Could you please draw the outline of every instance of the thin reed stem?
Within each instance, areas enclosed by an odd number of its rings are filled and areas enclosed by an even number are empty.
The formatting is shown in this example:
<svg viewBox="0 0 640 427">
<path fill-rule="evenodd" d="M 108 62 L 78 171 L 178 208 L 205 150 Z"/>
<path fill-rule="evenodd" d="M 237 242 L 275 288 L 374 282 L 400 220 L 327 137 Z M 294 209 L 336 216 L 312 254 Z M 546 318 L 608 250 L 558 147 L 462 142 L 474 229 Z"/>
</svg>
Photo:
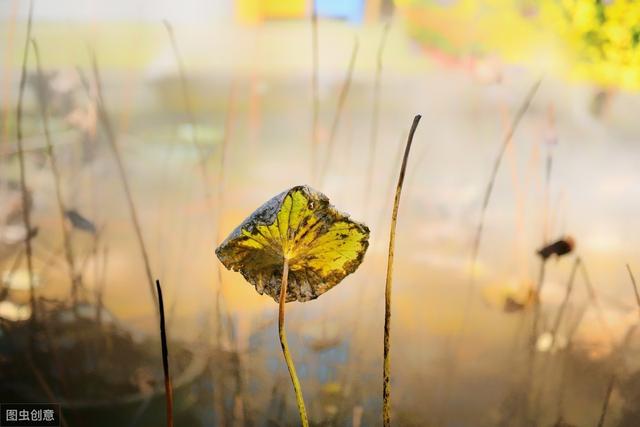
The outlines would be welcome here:
<svg viewBox="0 0 640 427">
<path fill-rule="evenodd" d="M 222 237 L 221 233 L 222 229 L 221 225 L 225 195 L 225 185 L 228 153 L 235 116 L 235 83 L 234 81 L 229 94 L 227 112 L 220 156 L 220 161 L 218 170 L 216 202 L 217 210 L 215 232 L 216 245 L 222 242 Z M 222 306 L 226 304 L 224 293 L 224 289 L 222 272 L 220 264 L 216 262 L 218 285 L 216 296 L 216 316 L 218 321 L 216 334 L 219 347 L 221 346 L 222 338 Z M 231 337 L 232 322 L 227 309 L 227 320 L 230 336 Z"/>
<path fill-rule="evenodd" d="M 152 299 L 157 310 L 157 302 L 155 296 L 155 289 L 148 252 L 145 244 L 138 213 L 134 201 L 127 174 L 117 141 L 117 138 L 108 113 L 105 104 L 102 87 L 102 82 L 95 53 L 91 52 L 92 67 L 97 93 L 96 100 L 98 116 L 103 126 L 111 150 L 116 162 L 118 172 L 125 194 L 131 220 L 138 243 L 139 248 L 143 261 Z"/>
<path fill-rule="evenodd" d="M 32 313 L 31 322 L 34 326 L 37 319 L 37 309 L 35 295 L 35 287 L 33 267 L 33 251 L 31 239 L 31 203 L 28 192 L 27 185 L 27 176 L 24 153 L 23 140 L 22 120 L 23 116 L 23 101 L 26 84 L 27 65 L 29 48 L 29 42 L 31 38 L 32 21 L 33 13 L 33 0 L 29 4 L 29 11 L 23 57 L 22 61 L 16 117 L 16 124 L 20 180 L 20 184 L 22 203 L 22 217 L 25 230 L 25 239 L 24 239 L 29 281 L 29 295 L 30 306 Z"/>
<path fill-rule="evenodd" d="M 395 195 L 390 228 L 386 279 L 385 288 L 385 316 L 383 346 L 383 353 L 384 357 L 383 368 L 383 423 L 384 427 L 389 427 L 391 424 L 390 409 L 391 395 L 391 377 L 390 352 L 391 304 L 394 254 L 395 248 L 395 236 L 400 199 L 409 157 L 414 135 L 421 118 L 421 115 L 416 115 L 413 120 L 407 141 L 397 185 Z"/>
<path fill-rule="evenodd" d="M 339 94 L 338 101 L 331 127 L 326 152 L 320 173 L 319 185 L 322 185 L 326 176 L 330 161 L 331 160 L 335 144 L 336 137 L 339 126 L 340 120 L 349 91 L 351 84 L 356 60 L 359 48 L 359 42 L 357 37 L 355 37 L 352 51 L 349 63 L 345 77 Z"/>
<path fill-rule="evenodd" d="M 52 175 L 54 183 L 56 200 L 58 206 L 65 258 L 67 265 L 71 289 L 71 298 L 74 309 L 74 311 L 78 303 L 78 296 L 81 283 L 75 269 L 75 258 L 72 245 L 71 238 L 66 222 L 66 207 L 62 193 L 61 179 L 56 155 L 53 146 L 49 123 L 47 96 L 43 89 L 45 78 L 42 70 L 41 61 L 38 44 L 33 38 L 31 41 L 34 53 L 39 83 L 38 87 L 40 103 L 40 111 L 42 119 L 46 146 L 46 151 L 50 162 Z"/>
<path fill-rule="evenodd" d="M 513 136 L 522 118 L 529 108 L 532 101 L 541 83 L 541 79 L 539 79 L 533 85 L 517 111 L 515 116 L 504 137 L 494 162 L 490 176 L 484 194 L 479 221 L 477 225 L 472 248 L 471 261 L 471 274 L 472 282 L 475 278 L 475 265 L 479 251 L 486 213 L 491 197 L 501 162 L 507 147 Z"/>
<path fill-rule="evenodd" d="M 366 212 L 369 207 L 372 183 L 373 179 L 379 127 L 380 95 L 380 91 L 383 62 L 383 55 L 390 26 L 390 22 L 386 22 L 383 28 L 382 33 L 378 47 L 377 54 L 376 71 L 374 81 L 374 87 L 372 116 L 370 134 L 369 155 L 367 165 L 367 172 L 365 186 L 364 207 Z"/>
<path fill-rule="evenodd" d="M 570 275 L 567 285 L 566 291 L 562 302 L 557 313 L 552 325 L 551 334 L 555 342 L 557 332 L 561 323 L 572 293 L 574 286 L 575 281 L 575 277 L 581 261 L 580 257 L 576 257 Z"/>
<path fill-rule="evenodd" d="M 541 83 L 541 78 L 533 84 L 516 113 L 502 140 L 499 150 L 494 160 L 493 166 L 484 193 L 480 215 L 476 228 L 472 246 L 470 261 L 470 271 L 469 280 L 466 286 L 466 293 L 463 305 L 463 318 L 459 329 L 454 337 L 453 352 L 453 357 L 457 357 L 460 349 L 473 308 L 473 293 L 475 285 L 476 265 L 480 247 L 485 222 L 486 212 L 488 208 L 499 169 L 503 158 L 508 146 L 512 139 L 523 117 L 528 110 L 533 99 Z M 449 406 L 450 396 L 457 380 L 457 366 L 454 364 L 451 374 L 445 379 L 443 413 L 444 423 L 447 423 L 446 419 Z"/>
<path fill-rule="evenodd" d="M 209 197 L 210 197 L 208 184 L 209 180 L 206 164 L 206 156 L 198 139 L 195 117 L 190 96 L 190 92 L 186 76 L 185 68 L 172 25 L 168 20 L 162 20 L 171 42 L 173 53 L 177 64 L 181 90 L 185 109 L 188 117 L 189 123 L 191 127 L 191 142 L 197 153 L 199 158 L 199 167 L 202 178 L 205 195 L 208 205 L 210 205 Z"/>
<path fill-rule="evenodd" d="M 580 265 L 581 261 L 580 257 L 576 257 L 569 278 L 567 282 L 566 291 L 560 306 L 552 324 L 550 332 L 552 339 L 552 345 L 557 345 L 557 334 L 565 313 L 567 307 L 571 297 L 574 286 L 576 274 Z M 534 413 L 537 417 L 540 412 L 541 399 L 545 389 L 548 376 L 548 372 L 550 360 L 547 358 L 543 360 L 541 371 L 538 376 L 540 379 L 540 384 L 534 398 Z"/>
<path fill-rule="evenodd" d="M 610 343 L 612 344 L 616 341 L 610 327 L 606 320 L 603 310 L 587 269 L 585 263 L 581 261 L 580 268 L 584 282 L 586 288 L 590 299 L 593 305 L 595 306 L 598 319 L 608 338 Z"/>
<path fill-rule="evenodd" d="M 160 281 L 156 279 L 156 286 L 158 302 L 159 318 L 159 323 L 161 339 L 161 345 L 163 368 L 165 390 L 166 406 L 167 427 L 173 427 L 174 423 L 173 404 L 173 393 L 172 384 L 169 367 L 169 361 L 168 348 L 165 324 L 165 317 L 163 296 Z"/>
<path fill-rule="evenodd" d="M 604 426 L 609 407 L 610 399 L 616 380 L 615 374 L 611 376 L 609 381 L 604 399 L 600 416 L 598 423 L 598 427 L 602 427 Z"/>
<path fill-rule="evenodd" d="M 534 422 L 531 418 L 531 405 L 533 402 L 529 398 L 532 394 L 534 385 L 533 380 L 536 358 L 536 345 L 538 337 L 538 327 L 541 310 L 541 301 L 540 296 L 545 282 L 545 278 L 547 259 L 541 258 L 535 297 L 538 298 L 533 308 L 533 316 L 532 325 L 528 342 L 527 350 L 527 366 L 525 387 L 527 400 L 524 403 L 524 419 L 526 423 Z"/>
<path fill-rule="evenodd" d="M 319 150 L 319 136 L 318 132 L 319 118 L 319 59 L 318 36 L 318 21 L 315 0 L 311 0 L 311 28 L 312 50 L 312 79 L 311 83 L 312 87 L 312 138 L 311 161 L 311 178 L 315 183 L 317 172 L 317 161 Z"/>
<path fill-rule="evenodd" d="M 287 258 L 284 259 L 281 287 L 279 297 L 278 328 L 280 342 L 282 350 L 293 385 L 296 397 L 296 401 L 299 411 L 302 427 L 308 427 L 309 424 L 301 386 L 289 348 L 285 328 L 285 309 L 288 281 L 289 264 Z"/>
<path fill-rule="evenodd" d="M 639 311 L 640 311 L 640 293 L 638 289 L 637 283 L 635 279 L 635 277 L 629 265 L 630 264 L 626 264 L 626 267 L 633 287 L 634 293 Z"/>
</svg>

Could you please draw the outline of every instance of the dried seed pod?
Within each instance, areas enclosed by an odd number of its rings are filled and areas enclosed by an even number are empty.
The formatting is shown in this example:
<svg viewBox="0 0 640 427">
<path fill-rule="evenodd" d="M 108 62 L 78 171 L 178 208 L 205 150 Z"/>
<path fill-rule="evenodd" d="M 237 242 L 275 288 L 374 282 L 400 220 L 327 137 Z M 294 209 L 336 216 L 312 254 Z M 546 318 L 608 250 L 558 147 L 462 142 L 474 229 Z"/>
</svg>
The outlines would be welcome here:
<svg viewBox="0 0 640 427">
<path fill-rule="evenodd" d="M 536 252 L 544 261 L 553 255 L 561 256 L 572 252 L 575 247 L 575 243 L 574 239 L 570 236 L 566 236 L 554 242 L 543 247 Z"/>
</svg>

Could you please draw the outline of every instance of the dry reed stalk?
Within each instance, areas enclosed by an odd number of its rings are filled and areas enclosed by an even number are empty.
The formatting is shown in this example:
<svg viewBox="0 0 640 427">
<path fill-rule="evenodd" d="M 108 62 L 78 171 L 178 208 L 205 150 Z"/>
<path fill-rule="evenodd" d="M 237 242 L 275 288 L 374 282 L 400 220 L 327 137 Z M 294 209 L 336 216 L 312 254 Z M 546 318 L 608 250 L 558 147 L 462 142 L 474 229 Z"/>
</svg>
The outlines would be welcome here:
<svg viewBox="0 0 640 427">
<path fill-rule="evenodd" d="M 471 261 L 471 289 L 475 276 L 475 265 L 479 251 L 486 213 L 491 197 L 501 162 L 507 147 L 513 137 L 518 126 L 522 118 L 529 108 L 532 101 L 542 81 L 539 78 L 533 85 L 517 111 L 510 126 L 503 139 L 502 143 L 495 159 L 483 198 L 480 216 L 476 229 L 472 248 Z"/>
<path fill-rule="evenodd" d="M 576 319 L 571 326 L 567 335 L 567 346 L 563 354 L 562 362 L 560 367 L 561 371 L 559 375 L 560 378 L 558 387 L 558 391 L 556 401 L 557 419 L 561 422 L 564 418 L 565 391 L 567 382 L 567 364 L 569 361 L 569 356 L 572 348 L 575 335 L 582 321 L 587 310 L 587 306 L 583 306 L 579 311 Z"/>
<path fill-rule="evenodd" d="M 29 299 L 32 312 L 31 320 L 32 328 L 37 320 L 37 306 L 35 296 L 35 291 L 33 257 L 33 251 L 30 233 L 32 229 L 31 224 L 31 213 L 30 200 L 27 187 L 27 176 L 24 152 L 22 123 L 23 113 L 23 101 L 26 84 L 28 54 L 31 35 L 33 12 L 33 0 L 30 0 L 29 7 L 26 35 L 22 61 L 16 117 L 16 125 L 18 152 L 20 179 L 20 186 L 22 201 L 22 218 L 24 226 L 26 230 L 24 242 L 29 280 Z"/>
<path fill-rule="evenodd" d="M 397 185 L 391 219 L 385 288 L 385 318 L 384 327 L 383 350 L 384 359 L 383 364 L 383 423 L 384 427 L 389 427 L 391 424 L 390 407 L 391 397 L 391 377 L 390 352 L 391 346 L 390 339 L 391 317 L 391 304 L 394 254 L 395 248 L 395 238 L 397 219 L 401 194 L 407 167 L 409 155 L 413 140 L 413 138 L 421 117 L 420 115 L 416 115 L 413 120 L 407 141 Z"/>
<path fill-rule="evenodd" d="M 610 327 L 605 318 L 603 309 L 600 303 L 600 300 L 596 292 L 584 262 L 581 262 L 580 267 L 584 282 L 592 304 L 593 304 L 596 309 L 596 313 L 599 321 L 608 338 L 610 343 L 612 344 L 616 341 Z"/>
<path fill-rule="evenodd" d="M 206 156 L 201 145 L 198 140 L 195 117 L 190 97 L 190 92 L 186 76 L 185 68 L 172 25 L 167 19 L 162 21 L 167 31 L 172 47 L 173 52 L 178 68 L 181 91 L 185 108 L 191 128 L 191 141 L 193 146 L 198 154 L 199 160 L 199 167 L 202 178 L 205 193 L 205 197 L 209 207 L 211 207 L 209 189 L 208 184 L 209 180 L 208 173 L 206 166 Z"/>
<path fill-rule="evenodd" d="M 552 345 L 556 345 L 557 334 L 574 288 L 575 279 L 577 271 L 581 262 L 580 257 L 576 257 L 569 278 L 567 282 L 566 291 L 560 306 L 552 324 L 550 332 L 552 339 Z M 543 392 L 546 386 L 547 377 L 549 366 L 549 362 L 548 358 L 543 361 L 540 377 L 540 384 L 537 392 L 534 397 L 534 412 L 536 415 L 536 423 L 537 421 L 537 416 L 540 412 L 540 406 Z"/>
<path fill-rule="evenodd" d="M 597 426 L 602 427 L 604 426 L 609 407 L 610 399 L 616 381 L 616 377 L 614 373 L 611 377 L 607 386 L 605 397 L 603 403 L 601 412 Z"/>
<path fill-rule="evenodd" d="M 319 150 L 319 136 L 318 132 L 319 118 L 319 59 L 318 36 L 318 21 L 315 0 L 311 0 L 311 27 L 312 49 L 312 78 L 311 82 L 312 90 L 312 130 L 311 153 L 311 179 L 315 183 L 317 172 L 317 162 Z"/>
<path fill-rule="evenodd" d="M 167 335 L 166 337 L 165 319 L 164 304 L 161 286 L 159 280 L 156 280 L 156 285 L 158 302 L 159 318 L 159 324 L 161 340 L 161 345 L 163 368 L 165 392 L 166 406 L 167 427 L 173 427 L 174 423 L 173 402 L 173 394 L 172 383 L 169 369 Z"/>
<path fill-rule="evenodd" d="M 346 74 L 339 94 L 338 101 L 331 127 L 326 152 L 320 173 L 320 177 L 318 182 L 321 187 L 326 176 L 329 165 L 333 152 L 340 121 L 346 100 L 350 89 L 356 60 L 359 48 L 359 42 L 357 37 L 355 37 L 352 51 Z"/>
<path fill-rule="evenodd" d="M 62 193 L 61 175 L 59 171 L 57 158 L 54 150 L 50 131 L 47 98 L 42 86 L 45 82 L 38 45 L 36 41 L 33 39 L 31 40 L 40 84 L 38 85 L 40 104 L 40 111 L 42 120 L 46 146 L 46 151 L 50 162 L 52 175 L 54 183 L 56 200 L 59 212 L 65 258 L 67 265 L 71 289 L 71 298 L 74 309 L 74 312 L 78 302 L 78 295 L 81 284 L 75 268 L 75 258 L 70 234 L 66 222 L 66 207 Z"/>
<path fill-rule="evenodd" d="M 475 284 L 475 272 L 485 220 L 486 212 L 488 208 L 495 183 L 500 166 L 505 153 L 523 117 L 528 110 L 535 95 L 541 83 L 541 79 L 538 79 L 532 86 L 519 107 L 508 128 L 504 136 L 498 152 L 494 160 L 493 166 L 483 196 L 480 215 L 477 225 L 472 246 L 470 261 L 470 274 L 468 283 L 466 286 L 466 293 L 463 305 L 463 317 L 461 325 L 454 338 L 453 351 L 455 357 L 457 357 L 460 345 L 463 340 L 472 310 L 473 292 Z M 449 402 L 452 390 L 457 379 L 457 370 L 454 366 L 450 375 L 446 380 L 443 393 L 444 397 L 442 423 L 446 423 Z"/>
<path fill-rule="evenodd" d="M 13 0 L 11 3 L 11 10 L 9 18 L 6 22 L 8 22 L 8 33 L 6 37 L 6 44 L 7 48 L 4 55 L 4 70 L 2 82 L 2 96 L 0 96 L 3 100 L 2 107 L 3 116 L 2 118 L 3 138 L 0 144 L 0 155 L 5 156 L 8 149 L 10 129 L 10 124 L 9 120 L 10 114 L 11 84 L 11 79 L 13 51 L 16 22 L 19 0 Z"/>
<path fill-rule="evenodd" d="M 379 126 L 380 100 L 380 91 L 383 62 L 383 55 L 390 26 L 390 22 L 386 22 L 384 26 L 378 47 L 377 53 L 376 68 L 373 91 L 373 104 L 371 124 L 370 135 L 369 153 L 367 165 L 367 170 L 365 186 L 364 207 L 365 213 L 369 207 L 374 168 L 375 166 L 375 157 L 377 146 Z"/>
<path fill-rule="evenodd" d="M 97 61 L 95 54 L 91 52 L 92 69 L 96 87 L 96 103 L 98 112 L 98 116 L 103 126 L 111 150 L 116 162 L 118 173 L 125 195 L 131 221 L 133 225 L 140 252 L 142 257 L 151 296 L 157 312 L 157 302 L 155 296 L 155 289 L 148 252 L 145 244 L 139 217 L 135 204 L 127 173 L 124 164 L 117 141 L 117 138 L 110 119 L 104 100 L 102 82 Z M 89 89 L 87 79 L 82 79 L 85 83 L 85 89 Z M 90 91 L 87 95 L 91 96 Z"/>
<path fill-rule="evenodd" d="M 235 335 L 233 322 L 227 301 L 221 266 L 216 262 L 216 271 L 218 286 L 216 290 L 215 313 L 217 321 L 216 328 L 216 338 L 218 350 L 222 350 L 223 334 L 223 306 L 226 313 L 227 338 L 232 351 L 235 357 L 232 373 L 236 383 L 236 389 L 234 393 L 234 405 L 241 409 L 237 412 L 231 411 L 230 417 L 226 412 L 226 406 L 223 399 L 216 404 L 221 411 L 220 415 L 225 420 L 230 419 L 231 423 L 236 415 L 241 415 L 243 419 L 239 420 L 240 424 L 246 422 L 249 418 L 249 408 L 244 393 L 241 363 L 238 343 Z M 222 142 L 218 172 L 216 201 L 217 211 L 215 230 L 216 245 L 222 242 L 221 226 L 225 196 L 225 189 L 228 155 L 232 133 L 232 129 L 235 122 L 235 114 L 236 80 L 231 85 L 227 107 L 227 114 L 225 122 L 225 128 Z M 218 375 L 215 380 L 222 386 L 222 378 Z M 219 400 L 223 398 L 218 394 L 216 398 Z"/>
<path fill-rule="evenodd" d="M 639 311 L 640 311 L 640 293 L 638 289 L 637 283 L 635 279 L 635 277 L 628 263 L 626 266 L 628 273 L 629 274 L 633 289 Z"/>
</svg>

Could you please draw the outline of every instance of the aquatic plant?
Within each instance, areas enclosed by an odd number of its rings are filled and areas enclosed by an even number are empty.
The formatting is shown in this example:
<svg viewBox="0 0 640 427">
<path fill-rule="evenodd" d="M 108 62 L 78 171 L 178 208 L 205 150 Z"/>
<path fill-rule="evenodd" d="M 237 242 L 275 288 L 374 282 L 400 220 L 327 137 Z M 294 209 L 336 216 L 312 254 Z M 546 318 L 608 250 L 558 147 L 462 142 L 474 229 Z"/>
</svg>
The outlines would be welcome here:
<svg viewBox="0 0 640 427">
<path fill-rule="evenodd" d="M 173 404 L 173 390 L 170 372 L 169 370 L 168 349 L 165 320 L 164 303 L 161 285 L 159 280 L 156 280 L 156 288 L 158 301 L 159 323 L 161 342 L 161 347 L 163 367 L 166 407 L 167 427 L 173 427 L 174 423 Z"/>
<path fill-rule="evenodd" d="M 383 346 L 384 361 L 383 364 L 383 425 L 386 427 L 390 426 L 390 399 L 391 395 L 390 372 L 390 351 L 391 301 L 393 270 L 394 253 L 395 247 L 395 234 L 400 198 L 404 181 L 410 151 L 414 135 L 421 117 L 420 115 L 416 115 L 413 120 L 405 149 L 401 168 L 396 189 L 392 214 L 391 221 L 385 289 L 385 316 Z"/>
<path fill-rule="evenodd" d="M 267 294 L 279 303 L 278 329 L 281 346 L 294 388 L 302 425 L 309 426 L 301 387 L 287 341 L 285 329 L 285 303 L 294 301 L 305 302 L 316 298 L 331 289 L 356 270 L 361 263 L 368 247 L 369 230 L 366 225 L 352 220 L 346 215 L 336 210 L 325 195 L 307 186 L 296 186 L 274 197 L 260 207 L 236 228 L 216 250 L 216 254 L 226 268 L 240 272 L 259 294 Z"/>
</svg>

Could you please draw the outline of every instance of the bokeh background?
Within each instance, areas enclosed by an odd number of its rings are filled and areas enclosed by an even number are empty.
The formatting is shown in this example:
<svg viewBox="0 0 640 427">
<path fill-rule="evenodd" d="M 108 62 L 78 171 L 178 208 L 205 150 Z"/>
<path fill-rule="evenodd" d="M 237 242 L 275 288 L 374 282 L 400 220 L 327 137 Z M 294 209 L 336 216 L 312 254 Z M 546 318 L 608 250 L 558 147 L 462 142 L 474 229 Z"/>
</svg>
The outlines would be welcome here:
<svg viewBox="0 0 640 427">
<path fill-rule="evenodd" d="M 154 305 L 116 161 L 99 110 L 92 60 L 95 54 L 104 99 L 138 215 L 153 277 L 162 281 L 168 308 L 170 338 L 190 349 L 207 346 L 208 369 L 199 383 L 191 385 L 188 425 L 297 425 L 295 402 L 276 337 L 277 304 L 218 263 L 213 250 L 235 226 L 263 202 L 291 186 L 306 183 L 325 193 L 335 206 L 371 227 L 370 247 L 361 269 L 315 302 L 289 304 L 287 323 L 313 422 L 318 425 L 380 425 L 384 281 L 391 206 L 405 141 L 414 114 L 423 114 L 410 158 L 398 223 L 393 310 L 393 414 L 397 426 L 445 426 L 521 425 L 510 399 L 525 390 L 528 328 L 534 303 L 524 297 L 539 281 L 538 247 L 569 234 L 576 240 L 574 252 L 547 261 L 540 307 L 543 330 L 549 330 L 560 311 L 575 257 L 580 257 L 584 269 L 579 270 L 553 346 L 538 340 L 534 390 L 538 425 L 597 425 L 604 402 L 609 402 L 605 425 L 639 425 L 638 341 L 632 336 L 639 312 L 626 265 L 639 271 L 640 131 L 640 5 L 633 1 L 467 0 L 449 1 L 317 0 L 317 51 L 314 44 L 310 1 L 257 0 L 109 1 L 34 1 L 32 35 L 38 45 L 44 75 L 38 76 L 31 46 L 27 62 L 22 124 L 26 179 L 37 236 L 32 239 L 39 298 L 69 302 L 70 289 L 55 191 L 39 107 L 44 93 L 64 203 L 88 220 L 95 229 L 66 222 L 82 279 L 82 298 L 89 306 L 99 300 L 133 336 L 157 336 Z M 3 286 L 13 290 L 28 274 L 19 231 L 22 224 L 16 113 L 29 7 L 26 0 L 0 0 L 0 195 Z M 472 245 L 491 168 L 514 118 L 535 83 L 541 83 L 505 150 L 486 214 L 478 258 L 472 262 Z M 27 297 L 12 290 L 2 315 L 11 326 Z M 523 303 L 513 314 L 504 309 L 507 298 Z M 91 355 L 96 360 L 113 357 L 107 350 Z M 94 425 L 86 419 L 69 425 Z"/>
</svg>

